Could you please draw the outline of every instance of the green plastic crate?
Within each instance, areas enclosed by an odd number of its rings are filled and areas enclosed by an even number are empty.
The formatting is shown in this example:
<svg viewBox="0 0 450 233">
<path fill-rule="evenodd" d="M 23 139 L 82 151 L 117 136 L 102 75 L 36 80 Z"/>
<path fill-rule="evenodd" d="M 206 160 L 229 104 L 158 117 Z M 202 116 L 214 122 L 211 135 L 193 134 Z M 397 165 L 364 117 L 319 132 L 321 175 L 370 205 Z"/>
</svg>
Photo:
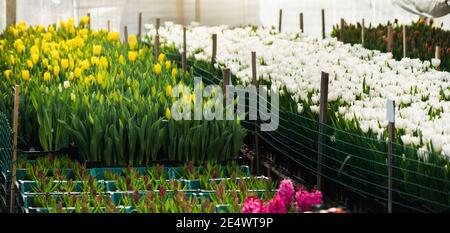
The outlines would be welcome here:
<svg viewBox="0 0 450 233">
<path fill-rule="evenodd" d="M 175 167 L 177 168 L 173 168 L 173 172 L 172 176 L 174 176 L 171 178 L 178 179 L 182 179 L 182 178 L 186 179 L 186 177 L 183 177 L 181 174 L 180 169 L 182 169 L 182 167 Z M 244 166 L 240 166 L 241 171 L 246 175 L 244 176 L 250 176 L 250 168 L 248 166 L 242 165 Z M 198 166 L 197 166 L 193 169 L 197 172 L 202 168 Z M 226 169 L 225 171 L 225 176 L 229 176 L 232 174 L 227 174 Z M 224 167 L 221 168 L 224 169 Z"/>
<path fill-rule="evenodd" d="M 17 191 L 18 189 L 20 193 L 35 193 L 35 190 L 37 186 L 36 181 L 20 180 L 19 179 L 16 183 Z M 81 181 L 73 181 L 75 185 L 75 187 L 73 191 L 71 192 L 81 192 L 83 188 L 83 182 Z M 61 184 L 68 181 L 53 181 L 54 183 Z M 99 183 L 102 184 L 101 180 Z"/>
<path fill-rule="evenodd" d="M 121 199 L 126 195 L 128 195 L 130 197 L 132 197 L 134 193 L 134 191 L 120 191 L 118 192 L 108 192 L 110 196 L 113 203 L 117 205 L 121 204 Z M 183 193 L 189 197 L 194 197 L 198 195 L 198 194 L 197 190 L 182 190 L 178 191 Z M 174 194 L 175 193 L 171 190 L 167 190 L 166 193 L 166 197 L 172 197 Z M 139 198 L 141 198 L 146 195 L 148 191 L 138 191 L 139 195 Z M 159 194 L 159 190 L 154 190 L 155 194 Z"/>
</svg>

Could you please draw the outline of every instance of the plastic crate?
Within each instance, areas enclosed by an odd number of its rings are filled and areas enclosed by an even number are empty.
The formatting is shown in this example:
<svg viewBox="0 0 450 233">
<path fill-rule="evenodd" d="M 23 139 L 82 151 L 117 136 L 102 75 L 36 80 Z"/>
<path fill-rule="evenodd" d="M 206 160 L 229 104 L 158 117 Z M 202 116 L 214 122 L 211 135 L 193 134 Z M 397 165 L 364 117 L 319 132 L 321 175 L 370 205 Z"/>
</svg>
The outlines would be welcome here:
<svg viewBox="0 0 450 233">
<path fill-rule="evenodd" d="M 180 170 L 184 168 L 182 167 L 175 167 L 174 169 L 173 167 L 172 178 L 177 179 L 185 179 L 188 177 L 183 177 Z M 240 170 L 246 175 L 244 176 L 250 176 L 250 169 L 248 166 L 242 165 L 244 166 L 240 166 Z M 201 168 L 202 167 L 197 166 L 193 169 L 197 172 L 199 172 Z M 225 176 L 231 176 L 231 174 L 227 174 L 226 170 L 224 170 L 225 172 Z M 223 168 L 225 167 L 221 166 L 222 169 L 225 169 Z"/>
<path fill-rule="evenodd" d="M 123 197 L 127 195 L 132 198 L 134 194 L 134 191 L 121 191 L 117 192 L 109 192 L 109 194 L 113 203 L 117 205 L 122 204 L 121 201 Z M 197 190 L 181 190 L 177 192 L 179 192 L 183 193 L 188 197 L 195 197 L 199 194 Z M 138 191 L 139 195 L 139 198 L 141 198 L 147 194 L 147 192 L 153 192 L 151 191 Z M 172 190 L 167 190 L 166 193 L 166 197 L 173 197 L 174 193 Z M 159 190 L 154 190 L 155 195 L 159 195 Z"/>
<path fill-rule="evenodd" d="M 19 179 L 16 183 L 17 190 L 21 193 L 23 194 L 26 193 L 35 193 L 36 188 L 37 190 L 37 185 L 36 181 L 20 180 Z M 73 182 L 75 185 L 75 187 L 73 191 L 71 192 L 81 192 L 83 188 L 83 182 L 81 181 L 73 181 Z M 59 184 L 58 186 L 63 183 L 68 182 L 66 181 L 53 181 L 53 183 L 55 183 Z M 99 183 L 102 184 L 104 184 L 100 181 Z"/>
</svg>

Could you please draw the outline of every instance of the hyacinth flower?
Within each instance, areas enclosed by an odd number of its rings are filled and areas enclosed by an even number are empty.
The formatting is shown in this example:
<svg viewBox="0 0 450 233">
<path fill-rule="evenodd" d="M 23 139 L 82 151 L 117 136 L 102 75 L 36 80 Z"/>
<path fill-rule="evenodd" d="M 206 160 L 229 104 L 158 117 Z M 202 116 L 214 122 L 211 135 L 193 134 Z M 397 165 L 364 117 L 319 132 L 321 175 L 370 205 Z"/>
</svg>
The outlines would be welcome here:
<svg viewBox="0 0 450 233">
<path fill-rule="evenodd" d="M 315 190 L 311 192 L 306 191 L 305 189 L 299 188 L 296 193 L 295 196 L 297 203 L 297 205 L 298 211 L 302 212 L 309 211 L 311 210 L 313 206 L 317 206 L 322 205 L 323 201 L 322 200 L 322 194 L 319 190 Z"/>
<path fill-rule="evenodd" d="M 247 197 L 243 205 L 242 212 L 243 213 L 264 213 L 263 209 L 264 209 L 262 200 L 255 196 L 251 196 Z"/>
<path fill-rule="evenodd" d="M 285 206 L 289 206 L 292 202 L 294 193 L 294 188 L 292 182 L 290 181 L 292 180 L 286 179 L 282 181 L 277 192 L 277 196 L 282 200 Z"/>
</svg>

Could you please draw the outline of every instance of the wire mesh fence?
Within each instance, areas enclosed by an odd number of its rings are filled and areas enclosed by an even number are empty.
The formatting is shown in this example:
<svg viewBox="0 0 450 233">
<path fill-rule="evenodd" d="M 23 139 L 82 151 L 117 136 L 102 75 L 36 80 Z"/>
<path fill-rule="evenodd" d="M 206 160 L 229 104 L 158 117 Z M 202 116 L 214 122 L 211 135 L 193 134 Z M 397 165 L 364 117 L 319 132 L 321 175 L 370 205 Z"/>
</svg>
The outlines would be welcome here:
<svg viewBox="0 0 450 233">
<path fill-rule="evenodd" d="M 392 175 L 388 176 L 388 141 L 374 137 L 363 135 L 328 124 L 320 123 L 317 116 L 302 114 L 289 110 L 285 110 L 281 107 L 279 111 L 279 126 L 277 130 L 265 132 L 260 130 L 259 122 L 246 120 L 241 123 L 251 135 L 256 134 L 260 139 L 263 159 L 287 173 L 291 177 L 311 186 L 315 185 L 318 171 L 318 155 L 322 156 L 320 176 L 325 180 L 321 190 L 327 195 L 338 197 L 345 204 L 353 203 L 354 210 L 386 212 L 389 200 L 392 204 L 394 212 L 450 212 L 450 177 L 448 165 L 450 161 L 442 156 L 431 152 L 423 153 L 412 147 L 406 146 L 396 142 L 392 143 L 393 148 L 392 161 Z M 222 80 L 220 69 L 211 69 L 210 64 L 190 61 L 187 63 L 196 76 L 202 77 L 204 84 L 220 84 Z M 388 184 L 389 178 L 392 182 L 392 198 L 388 200 Z M 181 61 L 181 56 L 175 53 L 168 56 L 174 60 Z M 234 78 L 234 84 L 238 81 Z M 320 136 L 323 140 L 318 140 Z"/>
</svg>

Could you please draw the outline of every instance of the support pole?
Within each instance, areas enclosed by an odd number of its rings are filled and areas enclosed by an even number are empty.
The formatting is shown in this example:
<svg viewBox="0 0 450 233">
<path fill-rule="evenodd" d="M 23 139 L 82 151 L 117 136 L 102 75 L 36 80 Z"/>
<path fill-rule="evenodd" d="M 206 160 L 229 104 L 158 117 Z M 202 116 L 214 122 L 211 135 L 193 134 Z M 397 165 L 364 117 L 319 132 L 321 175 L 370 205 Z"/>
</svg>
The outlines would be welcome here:
<svg viewBox="0 0 450 233">
<path fill-rule="evenodd" d="M 436 59 L 440 59 L 441 58 L 440 53 L 441 53 L 441 49 L 440 46 L 436 46 L 435 51 L 435 57 Z M 437 68 L 436 66 L 436 70 L 439 70 L 440 69 L 439 65 Z"/>
<path fill-rule="evenodd" d="M 387 52 L 392 53 L 393 51 L 393 30 L 392 26 L 388 26 L 388 37 L 387 48 Z"/>
<path fill-rule="evenodd" d="M 226 108 L 227 100 L 227 87 L 230 83 L 230 69 L 228 68 L 224 68 L 222 72 L 223 76 L 222 85 L 224 101 L 224 105 Z"/>
<path fill-rule="evenodd" d="M 212 34 L 212 52 L 211 63 L 214 69 L 214 65 L 216 64 L 217 46 L 217 34 Z"/>
<path fill-rule="evenodd" d="M 339 40 L 342 42 L 344 42 L 344 30 L 345 22 L 343 18 L 341 18 L 340 21 L 340 33 Z"/>
<path fill-rule="evenodd" d="M 6 0 L 6 27 L 8 27 L 16 24 L 17 18 L 17 1 L 15 0 Z"/>
<path fill-rule="evenodd" d="M 258 128 L 259 121 L 257 120 L 256 119 L 254 130 L 255 153 L 256 159 L 256 174 L 260 174 L 260 166 L 261 162 L 260 157 L 259 145 Z M 252 77 L 252 85 L 254 85 L 256 87 L 257 95 L 258 96 L 257 101 L 259 98 L 259 92 L 257 80 L 256 61 L 256 52 L 252 51 L 251 53 Z"/>
<path fill-rule="evenodd" d="M 10 192 L 11 190 L 10 197 L 10 213 L 14 212 L 15 198 L 15 186 L 16 180 L 17 158 L 17 145 L 18 129 L 19 107 L 19 97 L 20 89 L 19 85 L 15 85 L 14 105 L 13 120 L 13 141 L 12 162 L 12 170 L 11 181 Z"/>
<path fill-rule="evenodd" d="M 388 131 L 388 135 L 389 139 L 388 144 L 388 156 L 387 160 L 388 172 L 388 213 L 392 213 L 392 186 L 393 168 L 392 170 L 393 164 L 393 158 L 394 150 L 393 145 L 395 137 L 395 102 L 391 100 L 387 100 L 387 109 Z"/>
<path fill-rule="evenodd" d="M 325 137 L 323 135 L 325 130 L 325 126 L 327 125 L 328 100 L 328 92 L 329 74 L 322 71 L 321 78 L 320 101 L 319 129 L 318 146 L 317 169 L 317 187 L 318 189 L 322 189 L 322 167 L 323 147 Z"/>
<path fill-rule="evenodd" d="M 200 5 L 200 0 L 195 0 L 195 21 L 199 23 L 200 23 L 201 18 Z"/>
<path fill-rule="evenodd" d="M 138 41 L 141 41 L 142 39 L 142 12 L 139 12 L 138 21 Z"/>
<path fill-rule="evenodd" d="M 107 27 L 109 33 L 111 31 L 110 20 L 107 20 Z"/>
<path fill-rule="evenodd" d="M 156 34 L 159 35 L 160 22 L 160 18 L 156 18 L 156 27 L 155 25 L 156 30 Z"/>
<path fill-rule="evenodd" d="M 406 26 L 404 25 L 402 26 L 403 42 L 403 57 L 404 57 L 408 56 L 406 54 L 407 49 L 406 38 L 407 40 L 406 35 Z"/>
<path fill-rule="evenodd" d="M 88 19 L 89 17 L 88 24 L 88 29 L 91 30 L 91 14 L 89 13 L 87 13 Z"/>
<path fill-rule="evenodd" d="M 323 9 L 321 10 L 322 26 L 322 38 L 325 39 L 325 10 Z"/>
<path fill-rule="evenodd" d="M 186 27 L 183 27 L 183 44 L 182 61 L 182 68 L 185 73 L 187 70 L 187 52 L 186 31 Z"/>
<path fill-rule="evenodd" d="M 278 29 L 281 34 L 282 26 L 282 9 L 280 9 L 279 12 L 279 16 Z"/>
<path fill-rule="evenodd" d="M 363 47 L 364 47 L 365 37 L 365 20 L 363 17 L 362 21 L 361 30 L 361 42 Z"/>
<path fill-rule="evenodd" d="M 158 59 L 158 57 L 160 53 L 160 41 L 159 34 L 155 35 L 155 42 L 154 46 L 155 52 L 155 61 L 159 60 Z"/>
<path fill-rule="evenodd" d="M 128 43 L 128 29 L 126 25 L 124 27 L 124 41 L 127 45 Z"/>
<path fill-rule="evenodd" d="M 299 18 L 300 16 L 300 29 L 303 34 L 304 32 L 304 25 L 303 18 L 303 14 L 301 11 Z"/>
</svg>

